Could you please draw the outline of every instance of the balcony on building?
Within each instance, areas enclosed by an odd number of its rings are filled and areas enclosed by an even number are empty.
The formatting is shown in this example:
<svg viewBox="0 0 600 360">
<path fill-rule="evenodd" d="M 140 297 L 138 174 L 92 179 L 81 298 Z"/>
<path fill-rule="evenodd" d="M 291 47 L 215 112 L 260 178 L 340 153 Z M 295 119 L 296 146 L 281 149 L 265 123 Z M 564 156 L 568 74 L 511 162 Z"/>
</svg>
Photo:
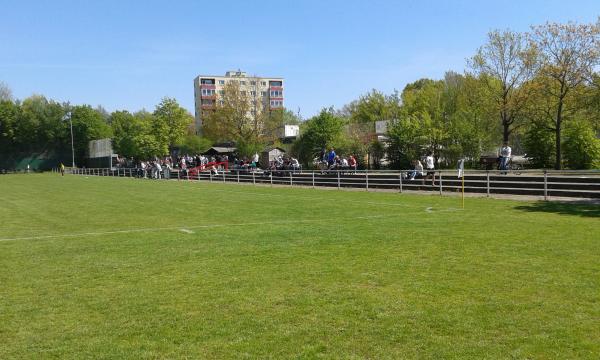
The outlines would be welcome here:
<svg viewBox="0 0 600 360">
<path fill-rule="evenodd" d="M 216 83 L 214 78 L 201 78 L 200 81 L 200 88 L 203 89 L 215 89 L 216 87 Z"/>
<path fill-rule="evenodd" d="M 201 108 L 204 110 L 214 109 L 215 107 L 215 103 L 216 103 L 214 99 L 207 99 L 203 98 L 201 102 Z"/>
<path fill-rule="evenodd" d="M 272 90 L 283 90 L 283 85 L 282 81 L 269 81 L 269 89 Z"/>
</svg>

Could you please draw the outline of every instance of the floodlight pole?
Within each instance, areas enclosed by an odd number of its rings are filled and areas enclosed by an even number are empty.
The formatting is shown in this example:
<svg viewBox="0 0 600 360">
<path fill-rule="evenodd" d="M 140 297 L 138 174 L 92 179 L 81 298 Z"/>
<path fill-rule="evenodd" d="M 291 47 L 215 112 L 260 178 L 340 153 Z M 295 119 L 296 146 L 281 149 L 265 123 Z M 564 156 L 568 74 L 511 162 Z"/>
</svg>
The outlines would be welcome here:
<svg viewBox="0 0 600 360">
<path fill-rule="evenodd" d="M 74 151 L 74 146 L 73 133 L 72 120 L 71 113 L 69 112 L 70 130 L 71 134 L 71 138 L 72 156 L 72 168 L 75 168 Z"/>
<path fill-rule="evenodd" d="M 72 124 L 72 114 L 69 110 L 69 112 L 67 112 L 63 118 L 63 120 L 69 119 L 70 125 L 71 144 L 72 152 L 72 168 L 75 168 L 74 145 L 73 129 Z"/>
</svg>

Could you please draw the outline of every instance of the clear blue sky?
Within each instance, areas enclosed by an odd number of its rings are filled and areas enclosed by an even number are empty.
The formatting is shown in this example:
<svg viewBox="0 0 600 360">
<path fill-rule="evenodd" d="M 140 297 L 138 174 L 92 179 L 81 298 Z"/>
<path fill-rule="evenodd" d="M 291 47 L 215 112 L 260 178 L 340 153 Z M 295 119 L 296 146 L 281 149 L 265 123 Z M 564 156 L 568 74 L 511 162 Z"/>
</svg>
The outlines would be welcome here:
<svg viewBox="0 0 600 360">
<path fill-rule="evenodd" d="M 81 104 L 102 105 L 110 111 L 121 109 L 133 111 L 145 108 L 151 111 L 164 95 L 173 97 L 193 113 L 193 78 L 199 74 L 221 74 L 230 69 L 241 69 L 251 74 L 285 77 L 286 106 L 296 112 L 299 107 L 304 118 L 311 116 L 326 106 L 340 107 L 374 88 L 388 93 L 422 77 L 441 78 L 446 70 L 464 71 L 465 62 L 484 41 L 488 30 L 508 28 L 524 32 L 531 25 L 551 21 L 594 22 L 600 14 L 600 0 L 444 1 L 440 0 L 370 1 L 285 1 L 157 1 L 151 0 L 55 1 L 0 0 L 0 79 L 11 87 L 15 96 L 21 99 L 37 92 L 55 100 Z"/>
</svg>

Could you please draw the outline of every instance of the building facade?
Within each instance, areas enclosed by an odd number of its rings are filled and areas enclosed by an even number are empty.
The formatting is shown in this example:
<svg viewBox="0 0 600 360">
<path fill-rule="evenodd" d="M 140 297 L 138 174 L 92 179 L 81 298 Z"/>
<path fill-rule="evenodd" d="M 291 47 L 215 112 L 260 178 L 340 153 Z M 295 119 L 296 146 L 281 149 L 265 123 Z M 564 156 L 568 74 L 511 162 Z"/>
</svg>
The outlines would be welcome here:
<svg viewBox="0 0 600 360">
<path fill-rule="evenodd" d="M 245 72 L 239 71 L 227 71 L 225 76 L 205 75 L 199 75 L 194 80 L 195 118 L 196 133 L 200 133 L 202 126 L 202 118 L 209 112 L 214 110 L 217 105 L 218 97 L 224 95 L 225 87 L 230 81 L 238 81 L 241 92 L 248 92 L 251 98 L 257 99 L 263 103 L 266 109 L 271 110 L 284 108 L 284 78 L 248 76 Z"/>
</svg>

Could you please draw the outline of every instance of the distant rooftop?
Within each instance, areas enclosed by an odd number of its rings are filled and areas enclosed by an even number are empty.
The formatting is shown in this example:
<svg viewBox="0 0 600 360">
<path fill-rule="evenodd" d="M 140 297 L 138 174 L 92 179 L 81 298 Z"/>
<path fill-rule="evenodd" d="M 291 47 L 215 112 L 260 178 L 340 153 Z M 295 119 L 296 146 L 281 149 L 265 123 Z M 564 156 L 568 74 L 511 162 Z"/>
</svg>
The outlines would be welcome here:
<svg viewBox="0 0 600 360">
<path fill-rule="evenodd" d="M 235 78 L 243 78 L 248 77 L 247 73 L 238 69 L 239 70 L 231 70 L 226 72 L 224 77 Z M 283 78 L 279 77 L 268 77 L 251 75 L 250 77 L 252 78 L 256 77 L 258 78 L 279 79 L 283 80 Z M 199 75 L 195 78 L 222 77 L 224 76 L 216 75 Z"/>
</svg>

